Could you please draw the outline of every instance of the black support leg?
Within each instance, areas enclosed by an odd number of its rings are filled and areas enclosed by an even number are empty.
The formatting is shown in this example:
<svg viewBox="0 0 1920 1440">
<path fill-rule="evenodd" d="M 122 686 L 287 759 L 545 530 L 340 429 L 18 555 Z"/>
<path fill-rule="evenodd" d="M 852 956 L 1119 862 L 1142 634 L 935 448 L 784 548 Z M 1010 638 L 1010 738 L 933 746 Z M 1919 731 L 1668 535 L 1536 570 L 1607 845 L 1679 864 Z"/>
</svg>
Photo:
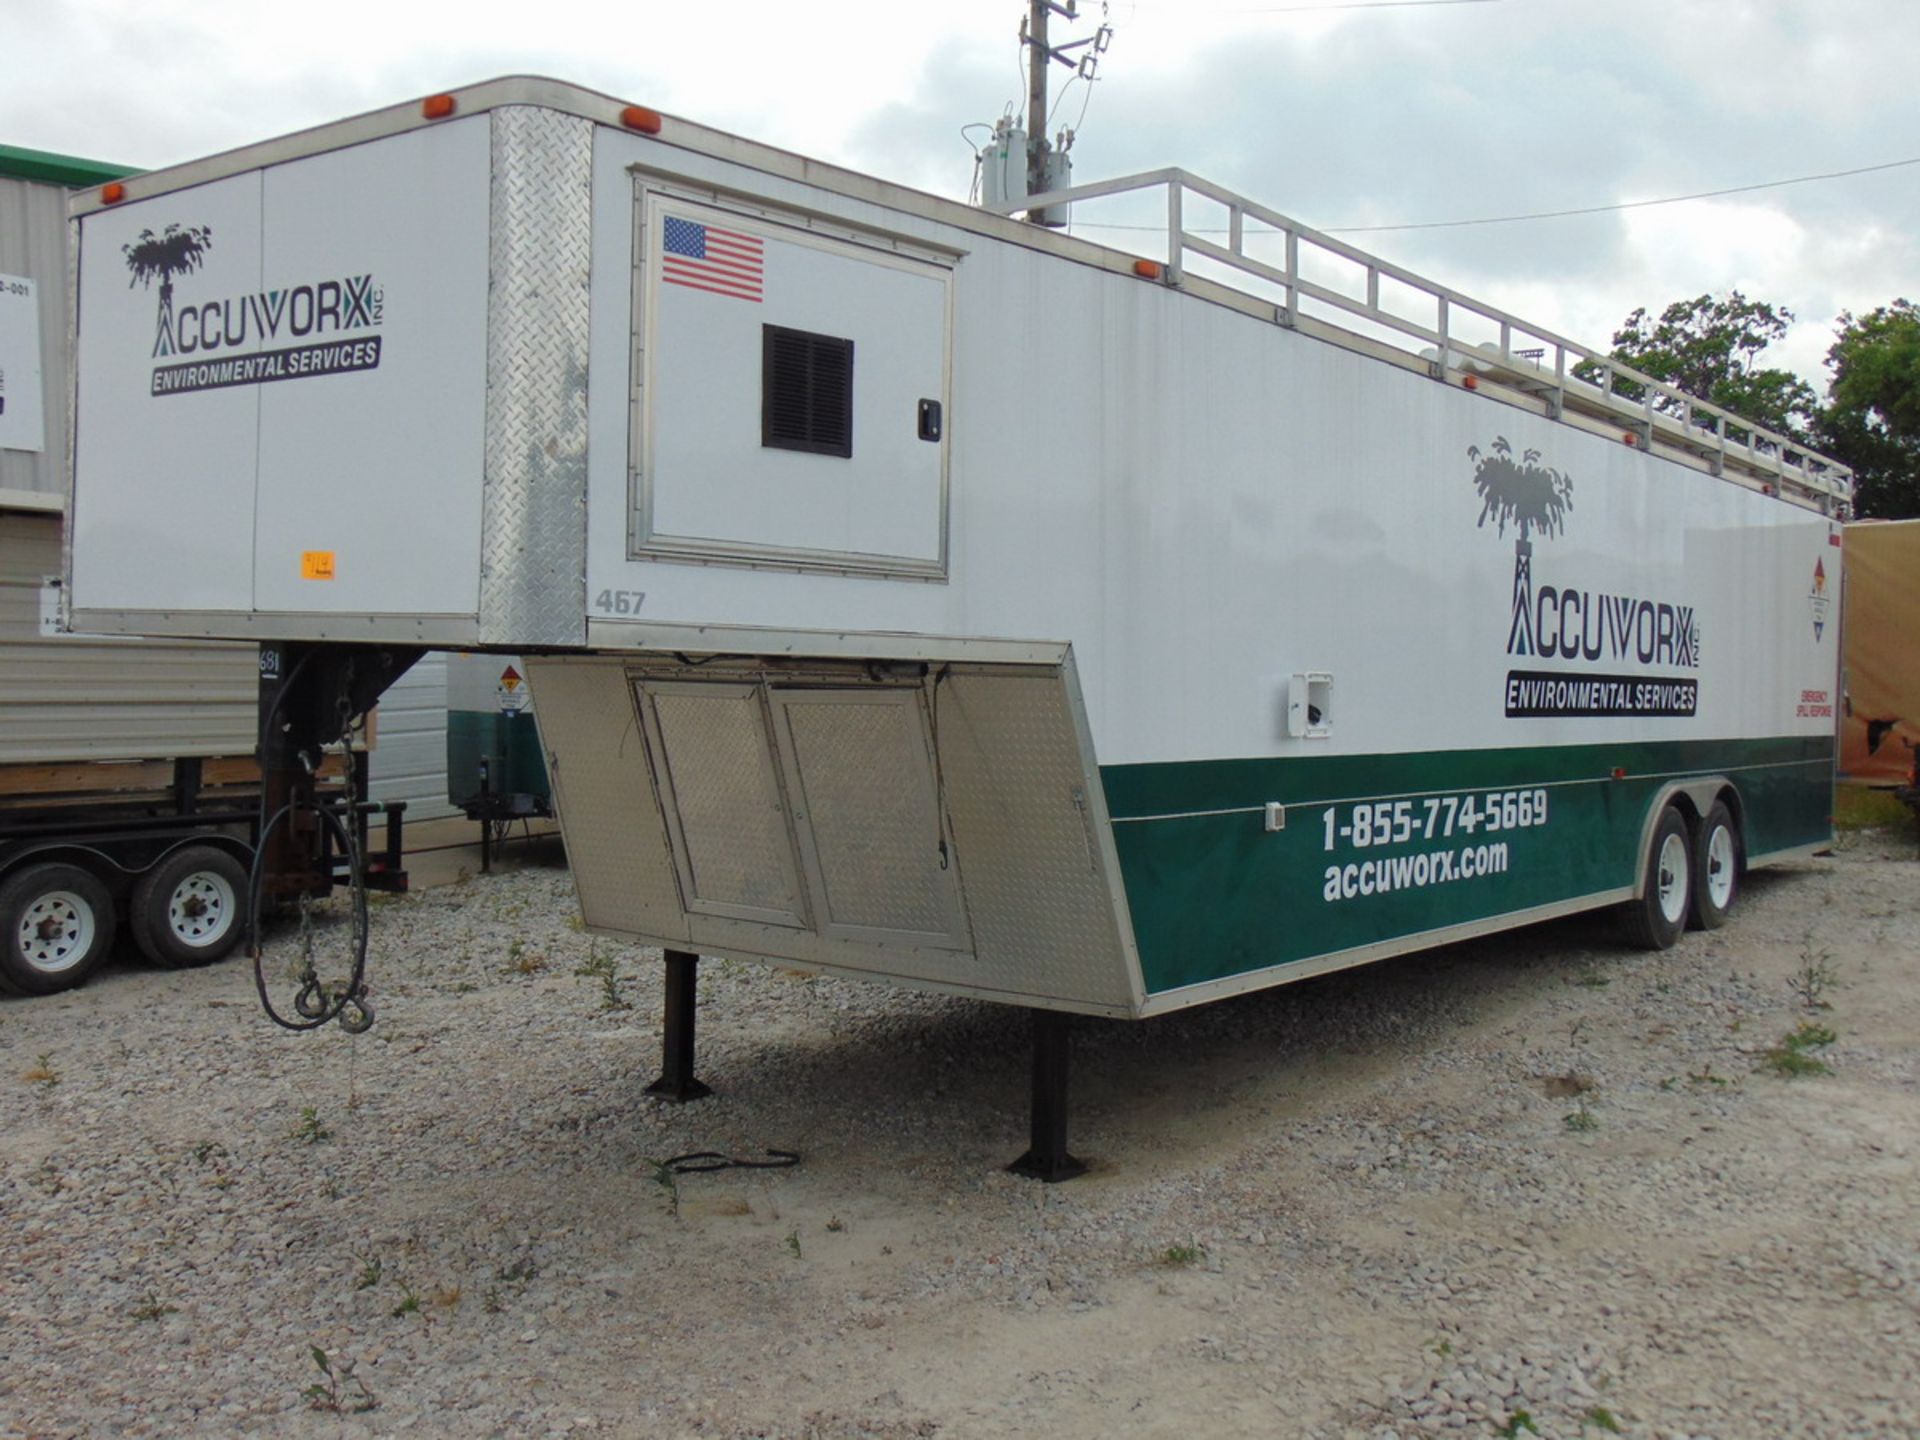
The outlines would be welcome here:
<svg viewBox="0 0 1920 1440">
<path fill-rule="evenodd" d="M 1033 1047 L 1030 1148 L 1007 1168 L 1014 1173 L 1050 1183 L 1069 1180 L 1085 1173 L 1086 1166 L 1067 1152 L 1068 1087 L 1070 1052 L 1069 1016 L 1059 1011 L 1035 1009 L 1031 1012 L 1033 1029 Z"/>
<path fill-rule="evenodd" d="M 698 956 L 694 953 L 669 949 L 664 952 L 665 995 L 664 999 L 663 1064 L 661 1076 L 647 1088 L 646 1093 L 678 1104 L 711 1095 L 710 1088 L 695 1078 L 695 1010 Z"/>
</svg>

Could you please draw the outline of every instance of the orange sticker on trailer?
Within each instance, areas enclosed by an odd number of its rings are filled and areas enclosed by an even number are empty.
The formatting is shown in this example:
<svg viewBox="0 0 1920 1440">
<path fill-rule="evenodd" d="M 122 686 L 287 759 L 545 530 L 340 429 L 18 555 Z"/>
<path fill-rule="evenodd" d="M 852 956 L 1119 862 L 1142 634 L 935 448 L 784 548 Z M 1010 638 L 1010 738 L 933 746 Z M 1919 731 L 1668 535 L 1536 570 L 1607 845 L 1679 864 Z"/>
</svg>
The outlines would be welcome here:
<svg viewBox="0 0 1920 1440">
<path fill-rule="evenodd" d="M 307 551 L 302 553 L 301 562 L 301 578 L 308 580 L 321 580 L 330 581 L 335 578 L 335 553 L 330 551 Z"/>
</svg>

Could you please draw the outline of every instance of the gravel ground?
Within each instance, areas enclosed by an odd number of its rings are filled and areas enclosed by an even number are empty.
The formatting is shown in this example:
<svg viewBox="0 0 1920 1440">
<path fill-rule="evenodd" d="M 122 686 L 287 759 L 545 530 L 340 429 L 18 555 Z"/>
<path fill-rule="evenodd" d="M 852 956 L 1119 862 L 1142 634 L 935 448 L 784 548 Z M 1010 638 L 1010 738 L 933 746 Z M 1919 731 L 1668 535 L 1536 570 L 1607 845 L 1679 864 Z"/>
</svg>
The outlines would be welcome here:
<svg viewBox="0 0 1920 1440">
<path fill-rule="evenodd" d="M 1732 925 L 1656 956 L 1621 951 L 1600 919 L 1577 919 L 1136 1024 L 1085 1022 L 1077 1029 L 1073 1143 L 1093 1173 L 1049 1188 L 1001 1172 L 1024 1142 L 1027 1028 L 1015 1010 L 724 962 L 702 965 L 700 1067 L 716 1097 L 678 1109 L 643 1097 L 658 1055 L 658 957 L 580 934 L 564 871 L 532 868 L 377 905 L 373 967 L 380 1022 L 368 1036 L 284 1034 L 259 1016 L 244 963 L 173 975 L 123 965 L 66 997 L 0 1003 L 0 1087 L 9 1101 L 0 1159 L 0 1434 L 944 1436 L 1087 1435 L 1784 1437 L 1920 1436 L 1920 871 L 1910 839 L 1867 834 L 1831 858 L 1753 878 Z M 661 1177 L 656 1160 L 693 1149 L 754 1156 L 771 1146 L 803 1152 L 796 1169 Z M 1782 1078 L 1768 1053 L 1804 1025 L 1800 1053 L 1832 1073 Z M 283 973 L 294 945 L 282 934 L 269 955 Z"/>
</svg>

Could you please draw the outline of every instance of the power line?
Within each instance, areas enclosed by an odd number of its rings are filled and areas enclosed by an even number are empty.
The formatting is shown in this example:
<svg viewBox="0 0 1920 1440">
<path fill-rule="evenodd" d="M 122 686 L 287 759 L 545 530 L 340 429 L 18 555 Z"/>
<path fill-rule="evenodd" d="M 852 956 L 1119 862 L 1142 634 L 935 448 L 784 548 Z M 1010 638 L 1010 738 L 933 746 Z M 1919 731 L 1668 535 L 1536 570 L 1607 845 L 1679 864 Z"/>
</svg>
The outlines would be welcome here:
<svg viewBox="0 0 1920 1440">
<path fill-rule="evenodd" d="M 1314 227 L 1327 234 L 1354 234 L 1464 227 L 1590 215 L 1673 204 L 1848 177 L 1920 165 L 1920 156 L 1896 161 L 1668 197 L 1541 212 L 1455 220 L 1333 227 Z M 1166 230 L 1164 225 L 1118 224 L 1084 221 L 1084 227 L 1148 232 Z M 1191 233 L 1216 234 L 1227 233 L 1227 227 L 1200 227 Z M 1389 3 L 1389 0 L 1365 0 L 1365 3 Z M 1427 0 L 1429 4 L 1444 0 Z"/>
<path fill-rule="evenodd" d="M 1885 163 L 1667 197 L 1561 210 L 1469 219 L 1328 228 L 1326 233 L 1351 234 L 1463 227 L 1587 215 L 1687 202 L 1872 173 L 1920 164 L 1920 156 Z"/>
</svg>

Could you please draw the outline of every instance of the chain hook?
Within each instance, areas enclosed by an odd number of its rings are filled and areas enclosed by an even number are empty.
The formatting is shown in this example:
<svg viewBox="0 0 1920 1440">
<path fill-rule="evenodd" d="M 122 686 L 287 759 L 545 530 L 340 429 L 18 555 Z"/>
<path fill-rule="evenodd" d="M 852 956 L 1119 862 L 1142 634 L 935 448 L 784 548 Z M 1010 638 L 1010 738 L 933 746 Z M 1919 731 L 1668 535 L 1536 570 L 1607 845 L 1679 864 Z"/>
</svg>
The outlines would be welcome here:
<svg viewBox="0 0 1920 1440">
<path fill-rule="evenodd" d="M 309 966 L 303 974 L 301 987 L 295 998 L 294 1005 L 297 1012 L 307 1019 L 318 1020 L 326 1014 L 329 1003 L 323 988 L 315 971 Z"/>
<path fill-rule="evenodd" d="M 368 1032 L 375 1022 L 376 1014 L 374 1007 L 360 991 L 344 995 L 340 1000 L 337 1017 L 340 1027 L 349 1034 L 358 1035 Z"/>
</svg>

